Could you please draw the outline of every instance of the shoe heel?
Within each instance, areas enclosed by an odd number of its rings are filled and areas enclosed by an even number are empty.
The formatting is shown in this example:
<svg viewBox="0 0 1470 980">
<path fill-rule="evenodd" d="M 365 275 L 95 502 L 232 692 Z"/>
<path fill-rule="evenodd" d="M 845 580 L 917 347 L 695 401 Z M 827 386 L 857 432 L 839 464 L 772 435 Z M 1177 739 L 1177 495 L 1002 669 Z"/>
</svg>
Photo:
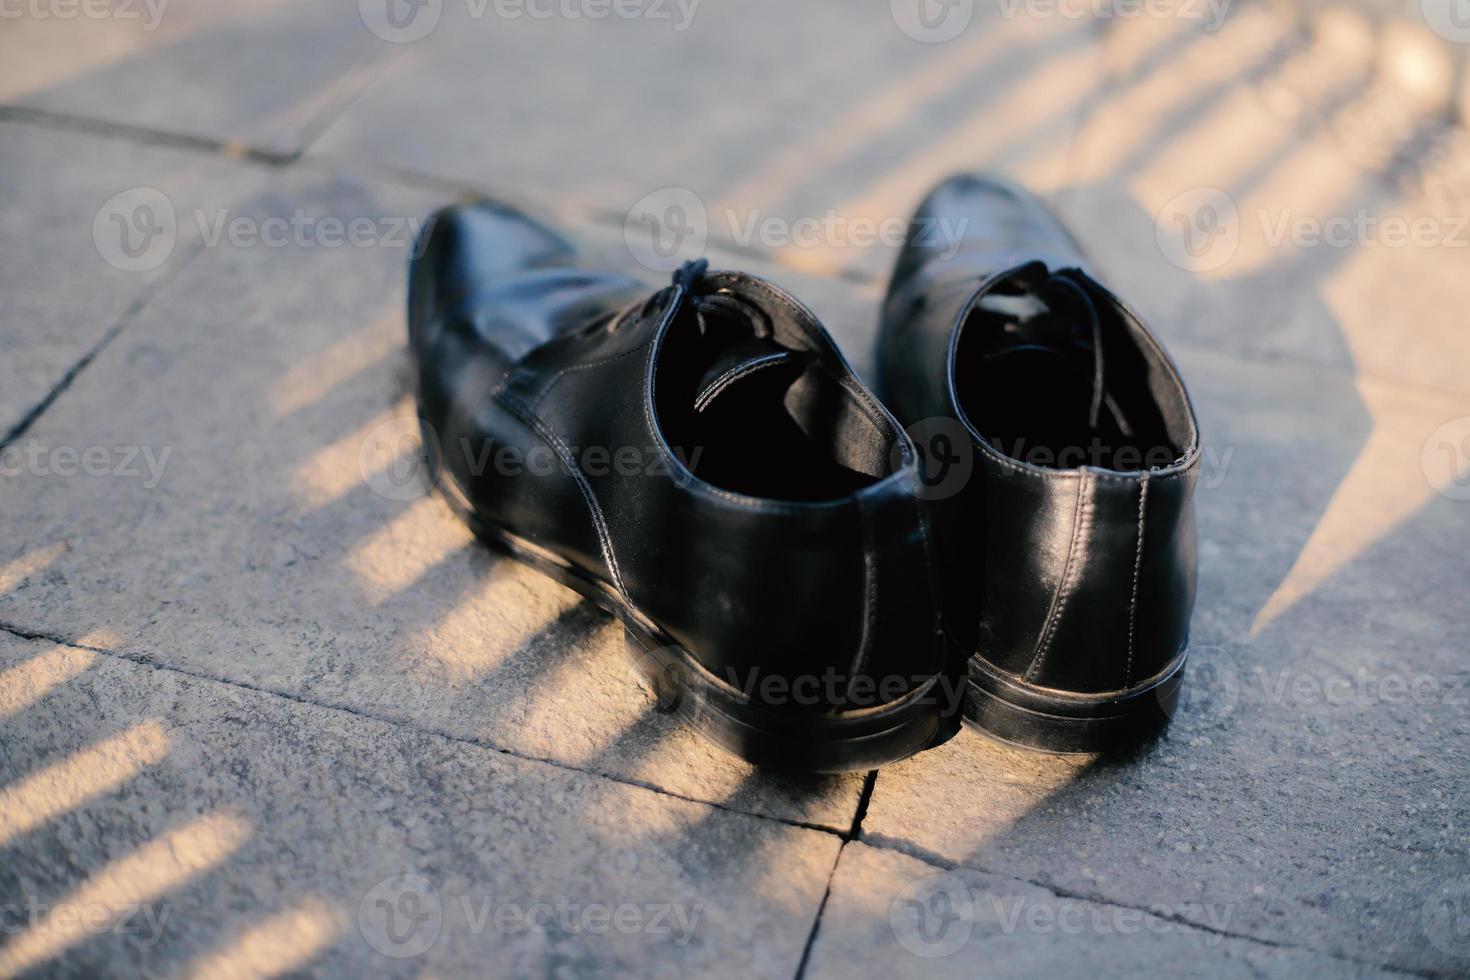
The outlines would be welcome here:
<svg viewBox="0 0 1470 980">
<path fill-rule="evenodd" d="M 1082 697 L 1055 694 L 1023 684 L 1012 678 L 973 666 L 967 683 L 966 720 L 992 737 L 1013 745 L 1056 754 L 1123 753 L 1157 736 L 1167 726 L 1178 706 L 1184 677 L 1185 656 L 1181 656 L 1172 667 L 1149 684 L 1116 696 Z"/>
<path fill-rule="evenodd" d="M 896 704 L 849 712 L 827 713 L 797 709 L 782 710 L 754 703 L 704 669 L 678 646 L 662 644 L 645 628 L 624 618 L 626 655 L 654 697 L 657 711 L 677 717 L 729 752 L 753 764 L 778 769 L 826 773 L 865 771 L 900 760 L 946 739 L 958 726 L 958 712 L 951 713 L 949 725 L 943 723 L 941 707 L 947 702 L 938 676 Z"/>
</svg>

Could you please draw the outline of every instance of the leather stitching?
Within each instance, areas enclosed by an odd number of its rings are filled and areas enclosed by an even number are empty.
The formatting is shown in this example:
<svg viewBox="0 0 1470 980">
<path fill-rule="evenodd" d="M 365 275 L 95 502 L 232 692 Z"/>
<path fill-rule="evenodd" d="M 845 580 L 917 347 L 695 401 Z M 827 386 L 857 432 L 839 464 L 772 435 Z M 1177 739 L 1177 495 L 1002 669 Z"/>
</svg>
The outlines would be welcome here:
<svg viewBox="0 0 1470 980">
<path fill-rule="evenodd" d="M 636 609 L 624 586 L 612 547 L 609 530 L 600 506 L 590 485 L 568 448 L 555 432 L 519 398 L 507 392 L 503 392 L 496 398 L 509 411 L 534 431 L 554 449 L 573 478 L 582 494 L 592 517 L 604 560 L 616 589 L 630 608 Z"/>
<path fill-rule="evenodd" d="M 1195 457 L 1183 465 L 1176 463 L 1164 468 L 1128 473 L 1111 473 L 1093 468 L 1059 469 L 1040 470 L 1025 466 L 1002 455 L 990 445 L 972 438 L 972 443 L 986 460 L 1026 477 L 1045 480 L 1072 479 L 1081 476 L 1084 471 L 1095 480 L 1120 483 L 1137 483 L 1146 478 L 1158 481 L 1185 478 L 1198 469 L 1199 458 Z"/>
<path fill-rule="evenodd" d="M 698 394 L 695 400 L 694 409 L 701 412 L 708 403 L 734 383 L 765 368 L 787 360 L 788 355 L 784 352 L 766 355 L 755 360 L 738 370 L 724 375 L 708 388 Z"/>
<path fill-rule="evenodd" d="M 1129 627 L 1128 654 L 1123 688 L 1127 688 L 1131 683 L 1133 670 L 1139 582 L 1144 549 L 1145 533 L 1146 505 L 1148 490 L 1148 477 L 1145 473 L 1140 486 L 1137 542 L 1129 609 Z"/>
<path fill-rule="evenodd" d="M 853 502 L 850 498 L 804 505 L 738 495 L 706 483 L 691 474 L 686 477 L 674 477 L 682 489 L 695 494 L 716 498 L 743 509 L 764 513 L 796 516 L 836 507 L 847 507 Z M 651 393 L 657 382 L 657 360 L 650 357 L 645 383 L 645 391 L 642 399 L 644 420 L 648 431 L 655 439 L 667 463 L 685 466 L 683 462 L 674 458 L 674 454 L 662 451 L 664 439 L 652 413 Z M 855 498 L 874 491 L 897 478 L 898 473 L 884 478 L 872 487 L 856 492 Z"/>
<path fill-rule="evenodd" d="M 797 319 L 803 321 L 816 318 L 809 311 L 762 280 L 751 277 L 744 282 L 746 286 L 755 290 L 789 311 L 797 314 Z M 845 387 L 861 402 L 868 407 L 870 420 L 881 426 L 881 421 L 887 414 L 868 392 L 848 384 L 846 379 L 840 378 L 829 370 L 827 373 Z M 801 331 L 809 339 L 820 339 L 830 347 L 835 346 L 828 337 Z M 718 276 L 730 276 L 730 273 L 717 273 Z M 825 371 L 827 365 L 821 365 Z"/>
<path fill-rule="evenodd" d="M 538 407 L 566 375 L 576 372 L 587 370 L 608 364 L 637 353 L 649 346 L 651 337 L 635 347 L 597 360 L 577 364 L 562 368 L 549 378 L 536 396 L 532 406 Z"/>
<path fill-rule="evenodd" d="M 1028 681 L 1033 679 L 1043 665 L 1067 603 L 1080 575 L 1081 563 L 1078 559 L 1081 543 L 1091 520 L 1092 508 L 1089 480 L 1090 471 L 1084 471 L 1079 484 L 1072 536 L 1067 558 L 1046 623 L 1031 665 L 1024 676 Z"/>
<path fill-rule="evenodd" d="M 863 546 L 865 586 L 864 594 L 863 621 L 858 650 L 853 662 L 848 684 L 849 692 L 857 676 L 863 672 L 870 656 L 877 596 L 877 570 L 875 566 L 875 546 L 869 517 L 859 499 L 857 509 Z"/>
</svg>

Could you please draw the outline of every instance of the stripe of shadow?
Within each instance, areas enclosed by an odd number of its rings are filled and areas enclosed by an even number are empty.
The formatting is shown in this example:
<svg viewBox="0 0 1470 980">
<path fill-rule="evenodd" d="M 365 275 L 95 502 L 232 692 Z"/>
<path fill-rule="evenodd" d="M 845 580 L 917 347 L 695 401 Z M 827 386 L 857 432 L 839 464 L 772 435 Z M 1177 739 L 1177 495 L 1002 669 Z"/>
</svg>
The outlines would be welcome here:
<svg viewBox="0 0 1470 980">
<path fill-rule="evenodd" d="M 291 419 L 307 411 L 338 389 L 362 386 L 366 376 L 381 377 L 383 364 L 402 358 L 405 351 L 406 335 L 403 324 L 403 311 L 395 305 L 350 332 L 329 339 L 314 353 L 305 356 L 272 385 L 269 394 L 273 416 L 278 419 Z M 394 381 L 406 381 L 401 371 L 393 372 Z M 410 393 L 407 384 L 397 386 L 401 395 Z"/>
<path fill-rule="evenodd" d="M 621 669 L 599 672 L 597 687 L 582 692 L 565 692 L 547 687 L 580 677 L 567 678 L 568 668 L 581 668 L 575 659 L 609 629 L 618 629 L 613 618 L 589 601 L 579 600 L 508 653 L 501 656 L 495 666 L 476 675 L 473 685 L 459 693 L 448 715 L 475 719 L 469 737 L 487 744 L 508 746 L 528 756 L 556 756 L 543 746 L 523 746 L 502 733 L 520 727 L 524 711 L 545 699 L 584 704 L 593 712 L 600 697 L 621 705 L 631 696 L 645 700 L 645 706 L 630 723 L 620 723 L 596 734 L 604 746 L 590 757 L 556 759 L 571 768 L 682 796 L 686 794 L 661 782 L 655 777 L 637 775 L 638 768 L 671 733 L 671 726 L 683 724 L 656 712 L 650 692 L 633 690 L 642 684 L 630 662 Z M 740 782 L 723 794 L 700 800 L 723 808 L 756 814 L 761 798 L 776 794 L 795 801 L 831 792 L 843 777 L 811 777 L 751 770 Z M 407 602 L 426 588 L 418 581 L 400 592 Z M 485 547 L 499 561 L 512 561 Z"/>
<path fill-rule="evenodd" d="M 1272 287 L 1289 288 L 1293 295 L 1307 295 L 1319 310 L 1318 316 L 1326 322 L 1337 324 L 1336 318 L 1322 301 L 1316 290 L 1317 285 L 1358 253 L 1357 249 L 1320 246 L 1290 249 L 1248 279 L 1231 279 L 1225 284 L 1232 289 L 1247 289 L 1250 282 L 1261 285 L 1248 291 L 1256 295 L 1269 295 L 1261 290 Z M 1338 194 L 1336 206 L 1313 209 L 1315 213 L 1327 215 L 1339 213 L 1345 208 L 1373 210 L 1374 204 L 1394 199 L 1396 195 L 1389 183 L 1397 160 L 1414 158 L 1434 142 L 1443 125 L 1441 120 L 1425 119 L 1409 133 L 1384 165 L 1361 169 L 1362 175 L 1353 187 Z M 1331 125 L 1325 117 L 1321 124 L 1294 141 L 1275 147 L 1229 191 L 1236 200 L 1243 200 L 1249 192 L 1265 183 L 1290 157 Z M 1371 79 L 1364 79 L 1353 86 L 1352 91 L 1341 93 L 1329 101 L 1332 111 L 1344 111 L 1350 108 L 1356 96 L 1372 89 Z M 1351 347 L 1338 329 L 1340 343 L 1349 360 L 1353 360 Z"/>
<path fill-rule="evenodd" d="M 348 935 L 348 915 L 329 901 L 308 897 L 278 912 L 266 915 L 252 913 L 214 920 L 211 931 L 221 936 L 210 951 L 196 958 L 184 972 L 189 977 L 201 980 L 223 980 L 231 978 L 271 977 L 320 969 L 321 960 Z"/>
<path fill-rule="evenodd" d="M 474 683 L 456 696 L 451 714 L 473 718 L 470 737 L 490 743 L 514 744 L 514 739 L 505 739 L 499 733 L 518 724 L 517 715 L 536 698 L 551 693 L 543 688 L 562 666 L 601 631 L 607 628 L 610 618 L 590 601 L 578 600 L 499 659 L 495 666 L 476 675 Z M 595 711 L 595 699 L 605 693 L 594 689 L 577 699 Z M 572 768 L 590 772 L 586 766 L 573 760 L 557 759 Z M 516 746 L 516 750 L 532 754 L 543 754 Z M 622 693 L 609 691 L 604 696 L 615 697 Z M 497 561 L 511 562 L 511 558 L 497 557 Z M 610 775 L 622 776 L 614 770 Z"/>
<path fill-rule="evenodd" d="M 703 801 L 712 804 L 671 832 L 654 832 L 639 839 L 642 844 L 657 841 L 662 850 L 677 860 L 691 881 L 736 878 L 749 874 L 771 879 L 773 888 L 762 887 L 759 881 L 752 883 L 752 893 L 770 895 L 789 870 L 783 855 L 788 848 L 803 847 L 806 834 L 819 833 L 834 840 L 847 831 L 857 812 L 865 774 L 827 775 L 788 774 L 776 777 L 753 767 L 719 798 Z M 852 785 L 851 808 L 842 831 L 780 818 L 770 819 L 750 806 L 756 798 L 770 795 L 773 781 L 780 781 L 782 794 L 798 803 L 827 796 L 846 781 Z M 733 811 L 756 818 L 740 825 L 741 835 L 724 828 L 718 833 L 709 832 L 715 821 L 727 819 L 722 815 Z M 705 836 L 720 840 L 720 847 L 697 847 Z M 788 909 L 793 916 L 809 910 Z"/>
<path fill-rule="evenodd" d="M 1059 58 L 1092 42 L 1091 35 L 1081 31 L 1067 31 L 1054 35 L 1046 35 L 1006 47 L 999 57 L 977 63 L 973 71 L 953 85 L 935 93 L 930 102 L 930 111 L 940 113 L 942 103 L 971 105 L 970 99 L 980 93 L 987 105 L 1012 95 L 1006 83 L 1045 62 Z M 819 157 L 827 155 L 821 148 L 835 142 L 849 152 L 833 159 L 834 170 L 844 161 L 868 156 L 874 144 L 894 145 L 907 138 L 905 131 L 927 125 L 915 112 L 903 113 L 890 128 L 873 128 L 866 120 L 866 111 L 861 107 L 804 145 Z M 809 167 L 799 175 L 806 179 L 799 183 L 788 180 L 788 186 L 761 187 L 761 207 L 769 207 L 782 194 L 788 199 L 797 188 L 820 178 L 827 187 L 833 175 L 832 169 L 818 173 Z M 738 207 L 741 202 L 729 196 L 740 187 L 729 187 L 723 197 L 729 201 L 729 206 Z M 923 147 L 931 141 L 913 138 L 910 143 Z"/>
<path fill-rule="evenodd" d="M 1289 56 L 1305 49 L 1303 36 L 1297 34 L 1281 37 L 1268 51 L 1241 66 L 1238 72 L 1203 88 L 1193 97 L 1165 113 L 1149 139 L 1140 140 L 1139 145 L 1117 162 L 1109 172 L 1095 176 L 1096 182 L 1105 183 L 1113 179 L 1122 180 L 1142 167 L 1164 141 L 1183 135 L 1205 113 L 1223 103 L 1241 84 L 1258 85 L 1267 80 Z M 1179 67 L 1175 62 L 1187 61 L 1191 48 L 1206 41 L 1197 37 L 1190 46 L 1180 51 L 1177 59 L 1167 59 L 1157 67 Z M 1144 80 L 1138 77 L 1134 82 L 1120 85 L 1117 91 L 1109 95 L 1108 99 L 1127 99 L 1129 88 Z"/>
<path fill-rule="evenodd" d="M 169 739 L 163 727 L 150 719 L 82 747 L 0 788 L 0 845 L 9 844 L 60 816 L 70 812 L 85 802 L 105 796 L 124 785 L 142 771 L 162 761 L 169 752 Z"/>
<path fill-rule="evenodd" d="M 718 208 L 779 199 L 800 182 L 863 145 L 908 118 L 927 103 L 950 93 L 953 87 L 969 75 L 983 70 L 988 61 L 976 56 L 988 54 L 989 49 L 1002 46 L 992 31 L 973 34 L 966 42 L 944 48 L 935 58 L 927 59 L 908 74 L 881 87 L 876 93 L 860 93 L 853 108 L 832 124 L 775 153 L 774 158 L 754 174 L 741 178 L 736 186 L 725 188 Z"/>
<path fill-rule="evenodd" d="M 727 152 L 725 148 L 734 143 L 770 140 L 772 127 L 771 116 L 784 110 L 781 92 L 840 92 L 849 96 L 853 103 L 868 104 L 874 97 L 870 89 L 854 84 L 851 69 L 854 64 L 870 64 L 877 56 L 873 49 L 881 46 L 880 33 L 859 31 L 854 32 L 866 47 L 858 49 L 852 37 L 844 38 L 844 43 L 824 45 L 789 63 L 785 71 L 743 79 L 740 101 L 721 104 L 731 106 L 727 124 L 718 137 L 673 141 L 661 150 L 661 162 L 668 172 L 693 169 L 699 172 L 709 172 L 708 162 L 723 163 Z M 861 73 L 858 83 L 868 80 L 869 73 Z M 635 126 L 639 120 L 629 120 Z"/>
<path fill-rule="evenodd" d="M 80 867 L 75 861 L 60 869 L 53 864 L 42 868 L 31 867 L 25 879 L 17 869 L 11 882 L 20 888 L 13 893 L 27 896 L 45 911 L 10 937 L 0 952 L 0 974 L 9 976 L 28 971 L 70 955 L 87 956 L 75 950 L 104 936 L 122 938 L 115 929 L 96 930 L 96 911 L 83 915 L 82 910 L 111 909 L 107 922 L 114 924 L 128 909 L 143 905 L 157 906 L 184 887 L 227 866 L 250 839 L 254 829 L 244 819 L 228 811 L 214 811 L 177 825 L 150 839 L 129 844 L 127 853 L 112 859 L 100 848 L 88 849 L 95 859 Z M 74 841 L 60 841 L 63 831 L 51 823 L 52 843 L 30 852 L 73 856 L 78 852 Z M 38 870 L 50 876 L 48 894 L 42 895 L 33 876 Z M 107 825 L 105 810 L 90 815 L 90 823 Z M 119 831 L 125 835 L 134 829 L 131 822 Z M 105 970 L 87 975 L 108 975 Z M 0 881 L 8 873 L 0 869 Z M 13 866 L 6 861 L 0 868 Z"/>
<path fill-rule="evenodd" d="M 17 105 L 62 112 L 79 103 L 92 107 L 105 122 L 108 101 L 179 88 L 202 72 L 214 83 L 227 77 L 239 83 L 228 92 L 247 118 L 239 125 L 251 135 L 264 133 L 268 125 L 283 124 L 280 138 L 252 151 L 273 161 L 289 162 L 349 103 L 350 97 L 373 80 L 372 66 L 384 57 L 402 56 L 402 51 L 374 55 L 381 47 L 354 17 L 350 22 L 331 12 L 313 9 L 304 23 L 301 14 L 309 5 L 286 4 L 249 19 L 238 18 L 162 44 L 148 45 L 122 59 L 14 98 Z M 270 86 L 252 87 L 250 82 L 271 74 L 262 68 L 261 54 L 297 68 L 290 89 L 271 91 Z M 211 140 L 220 136 L 174 130 L 177 135 Z M 229 137 L 224 147 L 243 150 L 243 145 Z"/>
<path fill-rule="evenodd" d="M 579 764 L 586 770 L 606 774 L 626 774 L 624 778 L 640 778 L 633 775 L 677 729 L 681 737 L 693 736 L 703 743 L 701 750 L 720 754 L 745 771 L 744 775 L 720 794 L 712 796 L 706 800 L 722 808 L 750 813 L 769 811 L 772 798 L 786 801 L 799 812 L 805 805 L 839 792 L 844 783 L 850 783 L 854 801 L 862 782 L 862 774 L 807 774 L 754 767 L 718 746 L 678 717 L 658 710 L 654 693 L 640 676 L 628 657 L 628 663 L 625 671 L 617 676 L 620 681 L 640 687 L 648 705 L 636 722 L 608 741 L 601 751 Z M 844 827 L 819 827 L 830 832 L 843 832 Z"/>
<path fill-rule="evenodd" d="M 0 974 L 7 976 L 38 970 L 97 977 L 117 974 L 119 956 L 143 973 L 158 964 L 159 947 L 142 945 L 120 927 L 126 914 L 126 927 L 161 927 L 160 940 L 185 931 L 185 944 L 218 928 L 218 920 L 192 919 L 185 930 L 166 928 L 176 905 L 209 904 L 209 897 L 221 894 L 218 877 L 238 862 L 254 834 L 248 821 L 228 811 L 214 811 L 171 826 L 147 840 L 132 840 L 109 855 L 108 837 L 138 833 L 133 822 L 120 823 L 117 813 L 100 808 L 87 816 L 92 825 L 106 827 L 103 842 L 86 849 L 87 861 L 74 861 L 80 848 L 59 829 L 33 852 L 72 858 L 63 868 L 51 861 L 42 869 L 51 877 L 44 888 L 29 878 L 17 893 L 35 902 L 42 911 L 0 949 Z M 105 929 L 96 929 L 98 909 L 111 909 Z"/>
<path fill-rule="evenodd" d="M 31 641 L 32 649 L 37 651 L 0 669 L 0 725 L 11 726 L 20 731 L 30 731 L 27 713 L 45 701 L 54 692 L 96 668 L 100 655 L 77 647 L 43 641 Z"/>
</svg>

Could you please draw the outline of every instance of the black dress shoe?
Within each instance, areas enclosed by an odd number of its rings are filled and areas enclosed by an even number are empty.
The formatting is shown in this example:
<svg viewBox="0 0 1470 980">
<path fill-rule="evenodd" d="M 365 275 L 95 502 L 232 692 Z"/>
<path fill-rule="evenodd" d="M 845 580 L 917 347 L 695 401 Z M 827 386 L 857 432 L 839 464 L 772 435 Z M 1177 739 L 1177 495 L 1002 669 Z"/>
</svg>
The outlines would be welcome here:
<svg viewBox="0 0 1470 980">
<path fill-rule="evenodd" d="M 1137 316 L 1097 281 L 1070 235 L 1041 203 L 1022 189 L 993 179 L 965 176 L 946 180 L 920 206 L 888 291 L 879 345 L 879 394 L 916 436 L 927 459 L 934 503 L 933 531 L 942 570 L 946 626 L 969 657 L 966 717 L 1003 740 L 1054 751 L 1101 751 L 1124 745 L 1165 725 L 1178 700 L 1195 591 L 1196 557 L 1192 496 L 1198 472 L 1199 440 L 1194 412 L 1177 368 Z M 943 465 L 969 466 L 968 476 L 944 478 Z"/>
<path fill-rule="evenodd" d="M 444 210 L 433 218 L 410 269 L 409 330 L 420 416 L 438 488 L 481 537 L 571 587 L 623 620 L 638 662 L 663 701 L 721 744 L 753 762 L 813 771 L 866 769 L 911 755 L 957 725 L 960 693 L 939 676 L 947 658 L 918 497 L 917 455 L 901 427 L 860 382 L 812 314 L 785 292 L 753 276 L 688 264 L 657 293 L 624 275 L 588 267 L 561 236 L 519 213 L 487 203 Z"/>
</svg>

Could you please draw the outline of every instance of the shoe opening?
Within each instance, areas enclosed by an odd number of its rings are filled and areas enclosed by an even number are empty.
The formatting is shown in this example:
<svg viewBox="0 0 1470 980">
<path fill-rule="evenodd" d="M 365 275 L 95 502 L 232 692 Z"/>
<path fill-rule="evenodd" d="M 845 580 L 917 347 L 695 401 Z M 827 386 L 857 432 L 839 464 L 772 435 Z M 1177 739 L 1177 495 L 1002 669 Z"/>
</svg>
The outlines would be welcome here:
<svg viewBox="0 0 1470 980">
<path fill-rule="evenodd" d="M 1034 263 L 1010 275 L 978 299 L 960 330 L 954 364 L 957 398 L 972 427 L 997 450 L 1020 461 L 1051 468 L 1070 469 L 1085 466 L 1123 471 L 1163 468 L 1177 462 L 1193 448 L 1195 434 L 1186 394 L 1172 366 L 1127 312 L 1104 290 L 1079 270 L 1049 271 L 1042 263 Z"/>
<path fill-rule="evenodd" d="M 872 416 L 871 410 L 839 379 L 842 369 L 798 323 L 801 313 L 724 288 L 712 289 L 682 305 L 659 352 L 654 397 L 658 421 L 668 442 L 697 478 L 720 489 L 749 496 L 807 502 L 843 498 L 890 475 L 896 460 L 898 433 Z"/>
</svg>

